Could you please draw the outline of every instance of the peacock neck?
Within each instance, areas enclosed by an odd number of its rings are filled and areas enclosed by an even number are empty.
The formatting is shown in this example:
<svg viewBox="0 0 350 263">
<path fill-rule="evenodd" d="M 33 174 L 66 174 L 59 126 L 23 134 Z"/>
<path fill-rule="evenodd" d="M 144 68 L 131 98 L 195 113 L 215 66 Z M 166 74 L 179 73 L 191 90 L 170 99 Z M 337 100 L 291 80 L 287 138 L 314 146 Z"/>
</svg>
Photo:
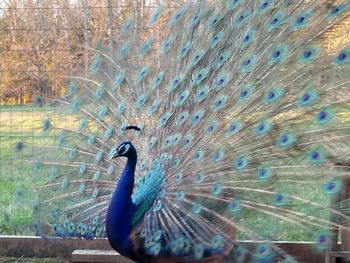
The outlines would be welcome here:
<svg viewBox="0 0 350 263">
<path fill-rule="evenodd" d="M 116 190 L 117 194 L 119 192 L 123 192 L 131 201 L 132 192 L 133 194 L 134 182 L 135 171 L 137 160 L 137 155 L 135 152 L 135 154 L 127 159 L 127 162 L 121 177 L 118 183 Z"/>
<path fill-rule="evenodd" d="M 134 250 L 130 235 L 132 228 L 132 218 L 136 209 L 131 197 L 133 192 L 135 167 L 137 162 L 137 156 L 136 151 L 128 158 L 127 163 L 113 195 L 108 209 L 106 221 L 106 230 L 109 242 L 113 248 L 121 254 L 137 261 L 137 257 Z"/>
</svg>

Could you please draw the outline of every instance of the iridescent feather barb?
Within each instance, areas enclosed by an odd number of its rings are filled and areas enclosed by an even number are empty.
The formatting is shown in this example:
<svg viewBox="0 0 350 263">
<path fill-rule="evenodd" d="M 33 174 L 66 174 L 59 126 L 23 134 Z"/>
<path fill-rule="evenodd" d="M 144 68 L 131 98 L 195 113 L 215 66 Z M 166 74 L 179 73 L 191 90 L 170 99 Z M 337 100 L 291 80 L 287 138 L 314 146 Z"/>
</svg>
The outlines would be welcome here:
<svg viewBox="0 0 350 263">
<path fill-rule="evenodd" d="M 190 2 L 181 7 L 164 23 L 167 7 L 162 5 L 149 19 L 149 25 L 164 29 L 156 35 L 151 31 L 137 27 L 131 18 L 122 28 L 116 51 L 98 45 L 87 76 L 73 76 L 61 109 L 66 114 L 44 119 L 41 134 L 47 138 L 44 146 L 35 148 L 33 158 L 33 174 L 37 177 L 44 174 L 49 181 L 38 188 L 40 199 L 34 205 L 32 226 L 38 234 L 52 234 L 65 237 L 76 236 L 88 238 L 106 236 L 106 231 L 112 245 L 121 253 L 139 261 L 151 260 L 158 257 L 189 261 L 212 259 L 222 261 L 250 262 L 299 261 L 272 241 L 289 239 L 288 233 L 299 232 L 301 239 L 313 240 L 321 253 L 330 247 L 332 230 L 350 219 L 345 203 L 332 206 L 330 199 L 341 193 L 347 175 L 350 156 L 349 129 L 350 76 L 349 5 L 346 1 L 275 1 L 231 0 L 219 4 L 208 1 L 197 5 Z M 252 250 L 236 240 L 254 240 L 259 242 Z M 24 141 L 16 145 L 17 152 L 28 150 Z M 125 228 L 110 224 L 108 218 L 119 220 Z M 74 125 L 63 124 L 62 119 L 73 121 Z M 128 160 L 126 165 L 122 158 L 115 156 L 125 156 Z M 122 211 L 127 211 L 121 219 Z"/>
</svg>

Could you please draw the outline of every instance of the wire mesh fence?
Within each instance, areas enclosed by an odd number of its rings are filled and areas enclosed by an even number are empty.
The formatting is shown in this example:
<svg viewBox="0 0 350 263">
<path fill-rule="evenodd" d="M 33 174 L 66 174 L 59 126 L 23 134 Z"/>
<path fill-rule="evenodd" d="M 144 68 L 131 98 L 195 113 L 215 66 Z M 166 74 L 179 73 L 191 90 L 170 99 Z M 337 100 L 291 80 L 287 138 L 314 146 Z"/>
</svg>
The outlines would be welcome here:
<svg viewBox="0 0 350 263">
<path fill-rule="evenodd" d="M 121 25 L 127 23 L 129 15 L 136 18 L 135 25 L 132 29 L 144 39 L 151 35 L 155 35 L 158 42 L 167 31 L 167 26 L 165 19 L 171 15 L 165 12 L 165 18 L 155 25 L 151 25 L 148 21 L 153 11 L 165 3 L 168 11 L 179 7 L 183 1 L 136 0 L 106 0 L 102 1 L 92 0 L 75 1 L 71 0 L 57 0 L 43 1 L 23 0 L 21 1 L 5 1 L 0 6 L 0 134 L 0 233 L 9 235 L 16 234 L 40 234 L 33 226 L 32 212 L 39 205 L 37 201 L 38 195 L 37 186 L 46 182 L 56 172 L 48 169 L 40 169 L 40 160 L 35 160 L 34 147 L 47 145 L 59 140 L 59 134 L 53 132 L 51 137 L 43 137 L 45 120 L 50 119 L 69 129 L 77 123 L 75 117 L 65 116 L 60 110 L 61 102 L 54 99 L 66 96 L 70 80 L 69 76 L 83 74 L 88 71 L 98 43 L 104 45 L 117 48 L 120 44 Z M 342 42 L 342 38 L 327 39 L 328 46 Z M 50 155 L 52 159 L 56 153 L 42 150 L 41 155 Z M 343 25 L 343 30 L 349 27 L 349 21 Z"/>
<path fill-rule="evenodd" d="M 0 224 L 0 232 L 3 234 L 16 234 L 20 233 L 29 235 L 34 233 L 29 229 L 24 229 L 31 226 L 32 214 L 32 209 L 38 197 L 35 188 L 39 184 L 46 181 L 48 177 L 44 174 L 35 174 L 35 167 L 31 161 L 27 161 L 33 157 L 32 147 L 36 147 L 43 144 L 41 131 L 42 124 L 42 120 L 55 114 L 55 109 L 48 106 L 39 107 L 34 105 L 29 105 L 25 106 L 1 106 L 0 119 L 1 124 L 0 133 L 0 155 L 1 159 L 0 164 L 1 203 Z M 28 147 L 24 152 L 22 151 L 24 147 Z"/>
<path fill-rule="evenodd" d="M 141 1 L 115 0 L 106 0 L 102 1 L 92 0 L 75 1 L 65 0 L 35 1 L 31 0 L 13 1 L 9 0 L 0 2 L 0 160 L 0 234 L 10 235 L 15 234 L 40 234 L 33 231 L 32 212 L 37 204 L 38 192 L 35 188 L 47 181 L 52 171 L 43 169 L 38 174 L 40 164 L 35 162 L 33 148 L 49 144 L 58 139 L 55 133 L 50 137 L 43 138 L 43 125 L 48 118 L 56 121 L 69 128 L 75 124 L 75 120 L 62 114 L 59 109 L 60 102 L 54 99 L 65 97 L 70 80 L 69 76 L 83 74 L 89 70 L 89 65 L 94 54 L 96 45 L 118 45 L 121 26 L 127 22 L 130 15 L 138 20 L 133 29 L 146 35 L 156 30 L 159 35 L 166 32 L 166 26 L 163 20 L 151 26 L 147 22 L 152 12 L 165 3 L 168 10 L 176 9 L 181 5 L 182 1 L 139 0 Z"/>
</svg>

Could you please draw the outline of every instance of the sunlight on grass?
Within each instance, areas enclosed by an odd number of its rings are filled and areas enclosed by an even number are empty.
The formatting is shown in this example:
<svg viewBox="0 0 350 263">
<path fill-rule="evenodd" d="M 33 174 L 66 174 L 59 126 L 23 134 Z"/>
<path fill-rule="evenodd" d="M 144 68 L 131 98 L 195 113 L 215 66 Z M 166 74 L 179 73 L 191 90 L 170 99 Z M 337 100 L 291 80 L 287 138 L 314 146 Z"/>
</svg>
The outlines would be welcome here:
<svg viewBox="0 0 350 263">
<path fill-rule="evenodd" d="M 0 157 L 0 205 L 1 210 L 0 215 L 0 233 L 14 234 L 17 226 L 24 225 L 30 221 L 32 216 L 32 207 L 27 204 L 32 203 L 37 199 L 37 194 L 34 190 L 37 183 L 41 180 L 45 180 L 45 178 L 34 178 L 31 172 L 32 168 L 32 164 L 23 160 L 31 158 L 31 149 L 21 152 L 16 152 L 16 146 L 18 142 L 22 142 L 26 147 L 44 145 L 48 142 L 42 138 L 42 132 L 43 120 L 50 118 L 56 125 L 61 125 L 71 127 L 76 123 L 73 117 L 67 121 L 67 118 L 63 118 L 60 124 L 60 115 L 52 108 L 38 108 L 30 106 L 2 106 L 0 109 Z M 10 227 L 7 225 L 11 221 Z"/>
<path fill-rule="evenodd" d="M 75 128 L 79 120 L 77 116 L 64 116 L 57 108 L 38 108 L 30 106 L 0 106 L 0 113 L 0 210 L 0 233 L 11 234 L 16 234 L 16 227 L 20 228 L 32 220 L 32 207 L 28 206 L 28 202 L 34 205 L 38 196 L 34 189 L 40 181 L 47 181 L 48 170 L 43 169 L 40 174 L 34 175 L 32 171 L 32 164 L 22 160 L 33 157 L 32 149 L 30 148 L 20 152 L 16 152 L 16 145 L 22 141 L 25 147 L 36 146 L 43 146 L 53 143 L 46 140 L 57 140 L 53 132 L 53 136 L 43 139 L 43 120 L 50 119 L 55 126 L 70 128 Z M 314 236 L 306 231 L 299 228 L 294 224 L 290 225 L 286 221 L 270 216 L 265 215 L 248 210 L 244 212 L 243 220 L 240 222 L 243 226 L 256 232 L 268 235 L 273 239 L 275 234 L 272 229 L 278 234 L 275 239 L 290 240 L 314 240 Z M 308 186 L 307 190 L 302 192 L 303 198 L 323 203 L 328 202 L 327 198 L 322 194 L 322 190 L 318 187 L 314 186 Z M 342 121 L 350 121 L 350 115 L 349 111 L 337 114 Z M 328 214 L 321 210 L 319 216 L 327 218 Z M 55 151 L 44 153 L 52 157 L 55 153 Z M 238 238 L 245 238 L 244 234 L 238 233 Z M 283 188 L 288 186 L 276 186 L 283 192 Z M 288 187 L 298 187 L 294 185 Z"/>
</svg>

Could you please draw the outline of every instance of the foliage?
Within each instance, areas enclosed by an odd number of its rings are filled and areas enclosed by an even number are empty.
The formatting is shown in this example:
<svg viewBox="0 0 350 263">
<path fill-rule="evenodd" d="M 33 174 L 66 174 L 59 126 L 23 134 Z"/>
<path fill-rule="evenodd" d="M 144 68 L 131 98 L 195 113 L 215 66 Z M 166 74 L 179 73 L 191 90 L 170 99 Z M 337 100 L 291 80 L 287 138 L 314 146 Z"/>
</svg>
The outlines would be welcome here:
<svg viewBox="0 0 350 263">
<path fill-rule="evenodd" d="M 82 74 L 87 70 L 92 58 L 92 47 L 101 42 L 105 44 L 118 40 L 120 26 L 127 21 L 127 17 L 132 13 L 139 13 L 139 21 L 140 27 L 147 24 L 149 14 L 162 2 L 158 0 L 142 0 L 138 1 L 126 0 L 85 0 L 81 1 L 61 0 L 47 0 L 43 1 L 29 0 L 14 1 L 10 0 L 3 0 L 0 6 L 0 61 L 0 104 L 24 104 L 31 103 L 36 97 L 41 96 L 45 103 L 55 98 L 64 96 L 69 79 L 67 76 Z M 167 5 L 179 6 L 182 1 L 166 1 Z M 144 31 L 151 31 L 152 29 L 143 28 Z M 110 8 L 112 12 L 108 13 Z"/>
</svg>

